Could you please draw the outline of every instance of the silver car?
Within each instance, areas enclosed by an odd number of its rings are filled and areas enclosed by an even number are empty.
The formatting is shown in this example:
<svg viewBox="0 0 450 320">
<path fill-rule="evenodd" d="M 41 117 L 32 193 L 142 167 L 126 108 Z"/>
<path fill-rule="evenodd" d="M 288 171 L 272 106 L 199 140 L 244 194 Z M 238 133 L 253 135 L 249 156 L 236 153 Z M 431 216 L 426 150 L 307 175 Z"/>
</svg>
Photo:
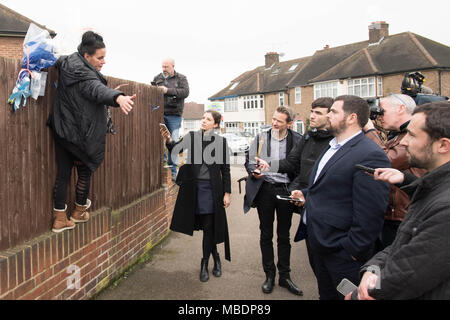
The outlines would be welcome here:
<svg viewBox="0 0 450 320">
<path fill-rule="evenodd" d="M 221 136 L 225 137 L 227 141 L 228 146 L 233 154 L 234 155 L 244 153 L 249 150 L 249 143 L 246 137 L 242 137 L 237 135 L 233 133 L 223 133 L 225 134 L 221 134 Z"/>
</svg>

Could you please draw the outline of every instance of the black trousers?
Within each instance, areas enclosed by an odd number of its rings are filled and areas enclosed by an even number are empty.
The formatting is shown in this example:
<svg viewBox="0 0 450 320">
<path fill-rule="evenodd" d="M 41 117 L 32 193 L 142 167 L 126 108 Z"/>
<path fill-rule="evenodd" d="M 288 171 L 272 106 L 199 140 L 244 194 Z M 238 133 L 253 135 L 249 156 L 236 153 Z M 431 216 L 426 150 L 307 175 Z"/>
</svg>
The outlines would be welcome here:
<svg viewBox="0 0 450 320">
<path fill-rule="evenodd" d="M 383 228 L 382 233 L 376 242 L 376 253 L 377 253 L 383 250 L 387 247 L 391 245 L 395 239 L 399 227 L 402 221 L 398 221 L 386 220 L 385 219 Z"/>
<path fill-rule="evenodd" d="M 276 195 L 290 195 L 285 184 L 272 184 L 264 182 L 261 187 L 255 200 L 260 222 L 260 244 L 262 256 L 262 263 L 264 271 L 268 276 L 275 276 L 276 270 L 274 259 L 273 236 L 275 213 L 276 211 L 277 229 L 277 243 L 278 261 L 277 266 L 280 278 L 290 278 L 290 255 L 291 251 L 290 236 L 290 230 L 292 222 L 292 217 L 294 206 L 289 201 L 277 200 Z"/>
<path fill-rule="evenodd" d="M 319 295 L 319 300 L 344 300 L 345 297 L 337 291 L 337 287 L 342 280 L 342 279 L 346 278 L 357 286 L 359 285 L 360 281 L 359 271 L 363 264 L 358 261 L 354 261 L 348 253 L 344 249 L 330 253 L 322 253 L 312 249 L 307 238 L 306 242 L 308 254 L 310 260 L 310 264 L 317 280 Z"/>
<path fill-rule="evenodd" d="M 84 205 L 86 204 L 90 189 L 90 179 L 92 174 L 91 170 L 73 155 L 64 148 L 56 138 L 55 140 L 55 148 L 57 167 L 57 175 L 54 190 L 54 208 L 58 210 L 64 210 L 66 203 L 68 183 L 69 184 L 73 167 L 76 166 L 78 178 L 76 185 L 76 203 L 80 205 Z"/>
</svg>

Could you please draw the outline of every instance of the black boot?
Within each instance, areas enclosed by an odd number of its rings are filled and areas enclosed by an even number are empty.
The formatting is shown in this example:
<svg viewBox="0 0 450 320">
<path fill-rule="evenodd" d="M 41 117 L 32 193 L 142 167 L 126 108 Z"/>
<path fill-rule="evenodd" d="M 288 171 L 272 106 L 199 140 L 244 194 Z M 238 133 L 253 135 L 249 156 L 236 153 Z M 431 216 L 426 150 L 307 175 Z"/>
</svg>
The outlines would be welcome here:
<svg viewBox="0 0 450 320">
<path fill-rule="evenodd" d="M 209 280 L 208 265 L 208 259 L 203 259 L 202 257 L 201 263 L 200 280 L 202 282 L 206 282 Z"/>
<path fill-rule="evenodd" d="M 271 275 L 267 275 L 266 277 L 266 281 L 263 283 L 262 288 L 263 293 L 268 294 L 269 294 L 273 291 L 275 283 L 275 277 Z"/>
<path fill-rule="evenodd" d="M 222 273 L 221 263 L 220 258 L 218 253 L 213 253 L 214 265 L 213 270 L 212 272 L 215 277 L 221 277 Z"/>
<path fill-rule="evenodd" d="M 279 286 L 287 289 L 292 293 L 299 296 L 303 296 L 303 291 L 295 285 L 289 277 L 285 277 L 287 278 L 280 278 L 279 281 Z"/>
</svg>

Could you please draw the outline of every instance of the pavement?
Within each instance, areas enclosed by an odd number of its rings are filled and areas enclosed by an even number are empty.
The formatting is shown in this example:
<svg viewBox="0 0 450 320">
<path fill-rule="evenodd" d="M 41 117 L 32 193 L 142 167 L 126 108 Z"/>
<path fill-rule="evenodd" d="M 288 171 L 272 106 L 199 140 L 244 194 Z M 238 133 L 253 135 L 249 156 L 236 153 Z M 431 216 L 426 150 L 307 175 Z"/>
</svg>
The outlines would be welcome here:
<svg viewBox="0 0 450 320">
<path fill-rule="evenodd" d="M 232 157 L 231 173 L 232 177 L 232 198 L 231 205 L 227 212 L 230 239 L 231 255 L 231 263 L 224 259 L 224 249 L 223 244 L 218 245 L 222 263 L 222 277 L 218 278 L 214 277 L 211 272 L 213 261 L 211 257 L 209 263 L 210 277 L 209 281 L 205 283 L 200 282 L 199 277 L 201 254 L 202 232 L 195 232 L 193 237 L 173 232 L 162 242 L 150 252 L 151 257 L 149 261 L 137 266 L 115 286 L 110 286 L 97 296 L 96 300 L 318 300 L 318 295 L 316 281 L 309 264 L 304 240 L 298 243 L 292 243 L 291 256 L 291 279 L 305 292 L 303 297 L 293 295 L 286 289 L 278 286 L 278 274 L 274 291 L 270 294 L 264 294 L 260 288 L 266 277 L 262 269 L 261 254 L 259 243 L 259 221 L 256 209 L 252 209 L 248 214 L 244 215 L 242 208 L 246 182 L 242 183 L 242 195 L 239 191 L 237 180 L 246 175 L 242 157 Z M 294 213 L 291 231 L 292 240 L 300 220 L 300 216 Z M 274 232 L 274 246 L 276 258 L 276 232 Z"/>
</svg>

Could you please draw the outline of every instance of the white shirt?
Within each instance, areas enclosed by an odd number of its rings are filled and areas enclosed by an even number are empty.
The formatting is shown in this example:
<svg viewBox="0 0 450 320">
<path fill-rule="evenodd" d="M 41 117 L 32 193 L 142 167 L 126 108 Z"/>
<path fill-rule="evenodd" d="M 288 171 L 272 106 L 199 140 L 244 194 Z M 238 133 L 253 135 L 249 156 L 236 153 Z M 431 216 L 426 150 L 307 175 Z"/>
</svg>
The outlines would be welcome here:
<svg viewBox="0 0 450 320">
<path fill-rule="evenodd" d="M 363 131 L 359 131 L 354 135 L 345 140 L 340 143 L 338 143 L 338 141 L 336 137 L 330 141 L 329 146 L 330 144 L 330 147 L 320 160 L 316 174 L 314 181 L 314 183 L 316 182 L 322 171 L 328 162 L 335 154 L 342 147 L 351 140 L 360 134 Z M 303 221 L 306 226 L 306 209 L 303 216 Z"/>
</svg>

